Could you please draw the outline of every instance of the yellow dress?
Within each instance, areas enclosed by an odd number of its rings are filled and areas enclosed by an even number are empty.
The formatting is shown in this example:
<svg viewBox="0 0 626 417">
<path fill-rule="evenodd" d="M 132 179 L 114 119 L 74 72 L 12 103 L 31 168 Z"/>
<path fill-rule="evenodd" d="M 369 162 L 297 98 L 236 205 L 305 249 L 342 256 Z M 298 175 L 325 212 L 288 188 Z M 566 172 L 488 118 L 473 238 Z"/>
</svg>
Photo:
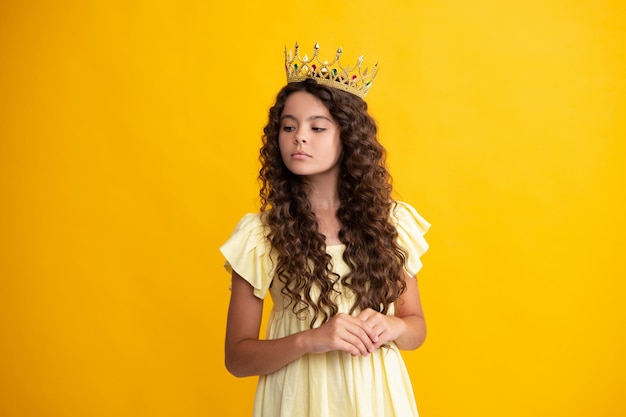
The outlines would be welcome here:
<svg viewBox="0 0 626 417">
<path fill-rule="evenodd" d="M 270 374 L 259 377 L 255 399 L 254 417 L 418 417 L 410 378 L 397 346 L 392 342 L 389 348 L 383 347 L 365 357 L 351 355 L 340 351 L 305 355 Z M 270 285 L 273 275 L 270 246 L 265 238 L 265 228 L 261 222 L 258 214 L 249 213 L 243 217 L 230 238 L 220 249 L 226 260 L 225 268 L 230 273 L 233 269 L 253 286 L 255 295 L 263 300 L 270 291 L 273 305 L 267 328 L 266 339 L 277 339 L 309 328 L 309 320 L 297 318 L 290 308 L 284 308 L 284 297 L 280 291 L 280 285 Z M 430 226 L 409 204 L 399 201 L 392 217 L 399 233 L 398 242 L 409 254 L 405 268 L 412 278 L 421 268 L 420 256 L 429 248 L 423 236 Z M 332 256 L 333 270 L 342 277 L 349 269 L 342 257 L 344 245 L 327 246 L 327 252 Z M 352 304 L 351 298 L 344 288 L 337 288 L 342 295 L 338 302 L 339 311 L 347 314 Z"/>
</svg>

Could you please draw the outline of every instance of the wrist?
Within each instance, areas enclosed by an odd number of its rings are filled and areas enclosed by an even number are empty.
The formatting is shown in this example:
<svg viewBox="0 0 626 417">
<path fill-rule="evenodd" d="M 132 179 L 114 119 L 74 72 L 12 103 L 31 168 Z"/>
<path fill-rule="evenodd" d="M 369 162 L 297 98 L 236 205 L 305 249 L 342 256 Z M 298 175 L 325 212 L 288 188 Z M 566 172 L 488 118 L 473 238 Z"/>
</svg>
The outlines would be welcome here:
<svg viewBox="0 0 626 417">
<path fill-rule="evenodd" d="M 396 334 L 394 340 L 396 340 L 402 337 L 405 333 L 407 329 L 407 322 L 401 317 L 394 316 L 396 317 L 394 317 L 396 324 Z"/>
<path fill-rule="evenodd" d="M 296 349 L 301 355 L 313 352 L 312 351 L 311 343 L 309 338 L 310 330 L 303 330 L 293 335 L 294 339 L 294 345 Z"/>
</svg>

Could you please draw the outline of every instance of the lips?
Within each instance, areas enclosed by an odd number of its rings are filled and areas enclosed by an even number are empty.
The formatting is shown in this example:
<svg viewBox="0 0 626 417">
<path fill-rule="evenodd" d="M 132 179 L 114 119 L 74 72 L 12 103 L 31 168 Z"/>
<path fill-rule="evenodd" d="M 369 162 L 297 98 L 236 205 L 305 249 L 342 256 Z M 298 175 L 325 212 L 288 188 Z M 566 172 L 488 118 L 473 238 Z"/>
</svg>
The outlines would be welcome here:
<svg viewBox="0 0 626 417">
<path fill-rule="evenodd" d="M 291 155 L 293 159 L 306 159 L 312 157 L 308 154 L 303 152 L 296 152 Z"/>
</svg>

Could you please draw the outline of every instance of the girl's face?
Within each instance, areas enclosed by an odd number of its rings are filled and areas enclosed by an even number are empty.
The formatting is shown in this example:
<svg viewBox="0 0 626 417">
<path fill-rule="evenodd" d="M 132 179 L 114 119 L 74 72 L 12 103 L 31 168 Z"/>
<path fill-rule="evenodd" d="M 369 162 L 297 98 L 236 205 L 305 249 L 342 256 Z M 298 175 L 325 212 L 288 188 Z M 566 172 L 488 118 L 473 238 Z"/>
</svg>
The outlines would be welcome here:
<svg viewBox="0 0 626 417">
<path fill-rule="evenodd" d="M 287 168 L 294 174 L 307 177 L 330 175 L 338 176 L 339 170 L 339 161 L 342 150 L 339 127 L 322 102 L 312 94 L 305 92 L 297 92 L 290 95 L 287 99 L 280 119 L 279 144 L 282 158 Z"/>
</svg>

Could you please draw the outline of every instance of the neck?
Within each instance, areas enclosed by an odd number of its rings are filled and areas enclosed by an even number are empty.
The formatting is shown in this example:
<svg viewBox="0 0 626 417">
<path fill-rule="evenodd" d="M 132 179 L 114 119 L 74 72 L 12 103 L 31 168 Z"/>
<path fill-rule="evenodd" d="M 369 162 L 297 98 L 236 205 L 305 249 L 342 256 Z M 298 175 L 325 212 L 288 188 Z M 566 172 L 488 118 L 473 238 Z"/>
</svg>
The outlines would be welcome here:
<svg viewBox="0 0 626 417">
<path fill-rule="evenodd" d="M 321 210 L 332 210 L 334 211 L 339 207 L 340 203 L 337 184 L 338 180 L 337 176 L 318 176 L 314 178 L 307 178 L 308 190 L 307 192 L 309 201 L 314 211 Z"/>
</svg>

